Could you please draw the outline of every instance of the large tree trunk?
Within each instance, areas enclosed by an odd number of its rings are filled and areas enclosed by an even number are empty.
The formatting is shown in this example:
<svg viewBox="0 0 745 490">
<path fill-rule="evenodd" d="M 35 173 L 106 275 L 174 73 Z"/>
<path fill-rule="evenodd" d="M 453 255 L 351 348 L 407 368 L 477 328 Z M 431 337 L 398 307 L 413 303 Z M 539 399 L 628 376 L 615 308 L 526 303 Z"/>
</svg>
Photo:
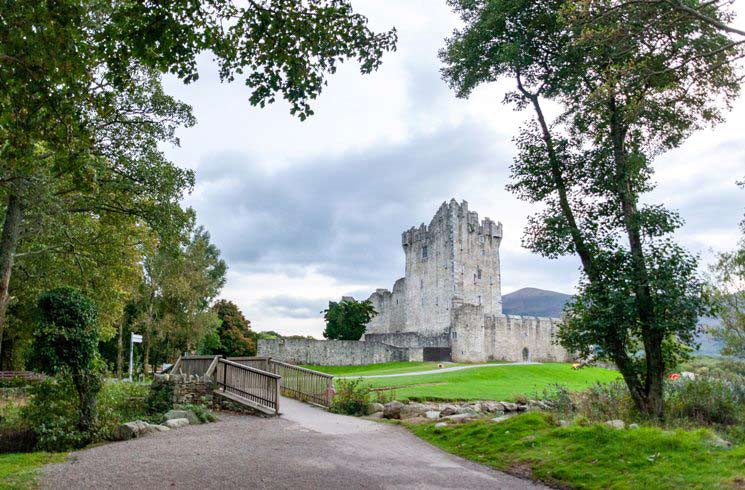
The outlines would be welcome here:
<svg viewBox="0 0 745 490">
<path fill-rule="evenodd" d="M 610 135 L 612 140 L 618 198 L 620 202 L 624 226 L 628 240 L 634 274 L 635 301 L 642 332 L 645 352 L 646 368 L 643 399 L 635 400 L 641 410 L 660 419 L 664 416 L 663 379 L 665 370 L 664 359 L 662 353 L 662 337 L 654 331 L 654 312 L 649 275 L 644 257 L 636 193 L 631 187 L 628 165 L 627 152 L 625 144 L 626 131 L 621 122 L 621 116 L 615 98 L 611 97 L 609 102 L 610 120 Z"/>
<path fill-rule="evenodd" d="M 22 218 L 22 205 L 20 199 L 15 193 L 11 193 L 8 197 L 2 233 L 0 240 L 0 361 L 2 358 L 2 339 L 4 334 L 6 315 L 8 304 L 10 299 L 9 288 L 13 264 L 13 258 L 17 248 L 19 240 Z"/>
<path fill-rule="evenodd" d="M 119 320 L 118 325 L 117 353 L 116 370 L 117 379 L 122 379 L 123 369 L 123 320 Z"/>
</svg>

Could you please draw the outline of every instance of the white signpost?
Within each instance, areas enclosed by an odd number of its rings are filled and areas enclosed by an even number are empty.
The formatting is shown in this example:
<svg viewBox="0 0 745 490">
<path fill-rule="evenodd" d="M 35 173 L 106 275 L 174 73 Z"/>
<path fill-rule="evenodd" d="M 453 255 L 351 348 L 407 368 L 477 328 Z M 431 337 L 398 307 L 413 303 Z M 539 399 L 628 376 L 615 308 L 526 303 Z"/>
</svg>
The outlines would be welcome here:
<svg viewBox="0 0 745 490">
<path fill-rule="evenodd" d="M 130 351 L 129 366 L 129 381 L 132 382 L 133 380 L 133 349 L 135 343 L 142 343 L 143 340 L 142 335 L 133 333 L 131 333 Z"/>
</svg>

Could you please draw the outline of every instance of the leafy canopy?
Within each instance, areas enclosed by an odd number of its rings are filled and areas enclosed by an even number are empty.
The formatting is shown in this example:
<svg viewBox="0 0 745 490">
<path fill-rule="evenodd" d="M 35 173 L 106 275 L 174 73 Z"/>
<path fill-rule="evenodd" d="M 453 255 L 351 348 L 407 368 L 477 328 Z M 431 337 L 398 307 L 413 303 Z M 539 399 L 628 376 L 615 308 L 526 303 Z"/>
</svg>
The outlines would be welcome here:
<svg viewBox="0 0 745 490">
<path fill-rule="evenodd" d="M 369 300 L 359 302 L 351 298 L 346 298 L 339 302 L 329 302 L 328 308 L 322 312 L 326 323 L 326 327 L 323 333 L 324 338 L 335 340 L 360 340 L 365 331 L 367 323 L 377 314 L 372 304 Z"/>
</svg>

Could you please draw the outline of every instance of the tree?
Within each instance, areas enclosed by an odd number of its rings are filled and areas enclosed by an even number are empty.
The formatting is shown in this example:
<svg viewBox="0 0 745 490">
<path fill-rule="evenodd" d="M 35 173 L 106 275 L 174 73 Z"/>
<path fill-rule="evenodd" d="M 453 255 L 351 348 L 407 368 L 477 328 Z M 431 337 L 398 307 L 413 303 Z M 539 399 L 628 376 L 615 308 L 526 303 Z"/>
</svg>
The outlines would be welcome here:
<svg viewBox="0 0 745 490">
<path fill-rule="evenodd" d="M 722 354 L 745 358 L 745 242 L 742 242 L 739 250 L 733 252 L 720 254 L 717 263 L 713 266 L 714 278 L 713 283 L 714 297 L 718 307 L 717 312 L 721 322 L 720 326 L 709 328 L 712 335 L 723 342 Z"/>
<path fill-rule="evenodd" d="M 517 87 L 504 98 L 519 109 L 532 109 L 534 117 L 516 139 L 519 152 L 512 169 L 512 182 L 508 188 L 527 201 L 541 204 L 544 210 L 530 219 L 522 242 L 530 249 L 549 258 L 577 254 L 582 266 L 582 279 L 577 297 L 569 307 L 559 335 L 562 344 L 579 355 L 611 360 L 617 365 L 639 410 L 656 417 L 663 417 L 663 380 L 666 369 L 672 368 L 693 346 L 698 316 L 709 312 L 709 304 L 696 270 L 698 260 L 673 242 L 669 235 L 683 222 L 677 214 L 657 205 L 640 205 L 642 196 L 652 189 L 653 157 L 681 144 L 692 131 L 722 119 L 722 112 L 740 91 L 736 60 L 743 56 L 742 40 L 732 40 L 722 30 L 677 8 L 662 8 L 659 2 L 626 2 L 611 0 L 486 0 L 480 1 L 450 0 L 466 26 L 454 32 L 440 56 L 446 64 L 442 74 L 461 97 L 468 96 L 476 86 L 505 77 L 511 78 Z M 551 121 L 543 107 L 550 100 L 563 110 Z M 718 20 L 729 18 L 725 11 L 715 5 L 706 12 Z"/>
<path fill-rule="evenodd" d="M 201 339 L 219 326 L 219 318 L 210 308 L 210 304 L 219 293 L 225 281 L 226 264 L 220 257 L 220 251 L 210 240 L 209 233 L 200 227 L 188 229 L 180 244 L 162 243 L 154 250 L 146 255 L 143 265 L 143 280 L 138 294 L 130 308 L 135 311 L 132 328 L 137 329 L 143 336 L 143 358 L 146 368 L 153 364 L 153 353 L 158 361 L 171 361 L 182 352 L 195 351 Z"/>
<path fill-rule="evenodd" d="M 78 395 L 79 416 L 78 429 L 85 434 L 90 434 L 95 418 L 96 396 L 102 385 L 102 379 L 94 365 L 98 352 L 98 335 L 95 327 L 96 312 L 92 301 L 72 288 L 59 288 L 46 293 L 39 298 L 38 305 L 40 320 L 34 335 L 34 357 L 37 367 L 47 374 L 69 376 Z"/>
<path fill-rule="evenodd" d="M 225 300 L 220 300 L 213 305 L 212 310 L 220 320 L 220 324 L 216 330 L 219 341 L 219 346 L 211 348 L 209 354 L 219 354 L 225 356 L 254 356 L 256 353 L 256 341 L 250 327 L 250 322 L 244 316 L 238 307 L 233 302 Z"/>
<path fill-rule="evenodd" d="M 76 194 L 86 206 L 74 209 L 96 216 L 99 211 L 132 213 L 156 219 L 160 208 L 167 214 L 169 207 L 159 205 L 178 203 L 180 195 L 189 184 L 189 173 L 177 173 L 157 150 L 157 141 L 174 139 L 170 121 L 159 118 L 164 106 L 174 108 L 173 102 L 159 88 L 159 74 L 172 73 L 187 83 L 197 79 L 197 56 L 207 50 L 218 60 L 221 80 L 231 81 L 240 76 L 251 90 L 250 103 L 263 106 L 282 96 L 301 119 L 313 113 L 308 102 L 319 95 L 329 75 L 348 57 L 358 60 L 363 74 L 377 69 L 384 52 L 395 48 L 395 30 L 377 35 L 366 26 L 366 18 L 353 12 L 348 0 L 310 0 L 302 3 L 282 0 L 252 0 L 248 2 L 183 0 L 156 3 L 94 0 L 63 0 L 57 1 L 11 0 L 0 5 L 0 142 L 0 196 L 5 201 L 3 227 L 0 237 L 0 335 L 4 329 L 15 256 L 24 238 L 31 208 L 46 194 L 49 182 L 65 181 L 69 186 L 53 196 Z M 151 204 L 148 209 L 121 207 L 117 199 L 99 201 L 109 196 L 98 184 L 110 185 L 118 197 L 140 193 L 137 205 Z M 139 128 L 146 127 L 147 141 L 130 140 L 128 128 Z M 138 98 L 138 89 L 146 86 L 153 97 Z M 178 124 L 184 123 L 187 107 L 181 104 Z M 130 148 L 136 147 L 143 158 L 131 159 Z"/>
<path fill-rule="evenodd" d="M 324 338 L 335 340 L 360 340 L 365 331 L 367 323 L 377 314 L 371 302 L 368 300 L 360 302 L 350 298 L 346 298 L 339 302 L 329 302 L 328 308 L 322 312 L 326 323 L 326 327 L 323 333 Z"/>
</svg>

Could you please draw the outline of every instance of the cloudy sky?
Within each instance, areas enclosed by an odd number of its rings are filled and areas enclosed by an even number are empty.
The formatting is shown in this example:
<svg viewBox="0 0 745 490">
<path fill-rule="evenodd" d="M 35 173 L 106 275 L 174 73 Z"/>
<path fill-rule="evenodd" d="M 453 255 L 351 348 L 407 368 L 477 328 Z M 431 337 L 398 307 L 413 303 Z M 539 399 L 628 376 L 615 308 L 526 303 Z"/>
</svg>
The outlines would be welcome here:
<svg viewBox="0 0 745 490">
<path fill-rule="evenodd" d="M 428 221 L 442 202 L 452 198 L 468 200 L 470 209 L 504 223 L 505 236 L 501 247 L 504 293 L 530 286 L 571 293 L 577 280 L 577 261 L 571 258 L 550 262 L 520 247 L 520 237 L 531 208 L 505 191 L 514 150 L 511 140 L 525 116 L 499 103 L 509 85 L 499 84 L 480 88 L 467 100 L 456 99 L 440 77 L 437 52 L 458 21 L 443 0 L 352 0 L 357 10 L 367 15 L 374 30 L 398 28 L 399 50 L 386 56 L 381 70 L 363 78 L 354 64 L 345 65 L 330 81 L 324 93 L 314 105 L 316 115 L 302 123 L 289 115 L 288 106 L 281 102 L 263 110 L 249 106 L 247 89 L 241 84 L 220 84 L 209 56 L 203 59 L 200 82 L 187 86 L 168 79 L 168 91 L 193 106 L 199 125 L 180 132 L 182 147 L 166 150 L 177 164 L 197 170 L 197 187 L 186 203 L 196 208 L 200 223 L 206 226 L 230 267 L 223 297 L 235 301 L 257 329 L 320 337 L 324 326 L 319 312 L 329 301 L 350 294 L 362 299 L 377 287 L 390 288 L 405 268 L 399 237 L 404 229 Z M 681 212 L 687 223 L 679 233 L 680 241 L 709 261 L 713 250 L 732 249 L 738 238 L 737 224 L 745 207 L 745 193 L 734 183 L 745 174 L 745 100 L 739 100 L 725 124 L 693 136 L 683 147 L 659 159 L 656 165 L 658 187 L 651 198 Z M 736 1 L 741 16 L 736 24 L 745 25 L 745 0 Z"/>
</svg>

